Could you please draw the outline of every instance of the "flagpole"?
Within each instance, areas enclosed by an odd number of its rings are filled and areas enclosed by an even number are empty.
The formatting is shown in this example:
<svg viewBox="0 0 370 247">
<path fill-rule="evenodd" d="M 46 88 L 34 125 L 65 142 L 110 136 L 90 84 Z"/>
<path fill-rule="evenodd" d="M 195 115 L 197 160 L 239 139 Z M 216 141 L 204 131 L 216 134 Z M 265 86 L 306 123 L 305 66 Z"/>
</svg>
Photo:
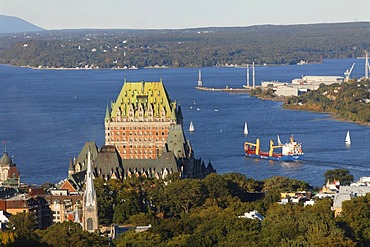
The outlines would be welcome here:
<svg viewBox="0 0 370 247">
<path fill-rule="evenodd" d="M 5 139 L 2 143 L 4 144 L 4 152 L 6 153 L 7 152 L 6 149 L 6 143 Z"/>
</svg>

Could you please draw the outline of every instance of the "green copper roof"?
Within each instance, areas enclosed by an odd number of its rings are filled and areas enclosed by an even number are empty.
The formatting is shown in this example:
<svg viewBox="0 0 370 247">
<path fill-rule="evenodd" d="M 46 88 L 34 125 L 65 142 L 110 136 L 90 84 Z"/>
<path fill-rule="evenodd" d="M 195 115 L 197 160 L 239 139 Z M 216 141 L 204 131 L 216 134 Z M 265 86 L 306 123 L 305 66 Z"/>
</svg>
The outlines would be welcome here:
<svg viewBox="0 0 370 247">
<path fill-rule="evenodd" d="M 137 117 L 141 109 L 146 117 L 149 111 L 153 110 L 153 117 L 160 117 L 164 109 L 165 112 L 165 117 L 172 117 L 172 109 L 176 107 L 176 103 L 171 101 L 169 96 L 162 82 L 143 82 L 145 81 L 137 82 L 125 82 L 115 103 L 113 103 L 110 113 L 110 118 L 115 118 L 118 111 L 122 117 L 128 117 L 130 111 L 133 111 L 135 115 L 133 116 Z"/>
<path fill-rule="evenodd" d="M 93 159 L 94 161 L 98 154 L 98 149 L 95 143 L 96 142 L 86 142 L 84 146 L 76 160 L 75 164 L 80 163 L 78 164 L 83 164 L 82 169 L 80 170 L 85 170 L 87 166 L 88 149 L 89 150 L 90 150 L 92 157 L 92 161 Z"/>
<path fill-rule="evenodd" d="M 12 160 L 9 156 L 7 152 L 3 152 L 5 153 L 0 157 L 0 165 L 11 165 L 13 164 Z"/>
<path fill-rule="evenodd" d="M 187 158 L 191 156 L 192 154 L 192 149 L 190 143 L 186 138 L 183 131 L 182 126 L 181 124 L 178 124 L 170 126 L 170 130 L 166 142 L 168 150 L 173 152 L 177 159 L 178 158 Z"/>
</svg>

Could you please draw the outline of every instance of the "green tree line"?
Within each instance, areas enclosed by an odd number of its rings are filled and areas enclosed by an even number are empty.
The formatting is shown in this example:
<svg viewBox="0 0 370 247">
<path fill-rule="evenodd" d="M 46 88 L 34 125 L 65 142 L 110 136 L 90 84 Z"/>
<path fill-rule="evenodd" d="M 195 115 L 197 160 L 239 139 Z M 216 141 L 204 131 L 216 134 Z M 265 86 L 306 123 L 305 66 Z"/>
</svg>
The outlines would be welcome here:
<svg viewBox="0 0 370 247">
<path fill-rule="evenodd" d="M 370 123 L 370 81 L 365 79 L 361 80 L 353 79 L 347 83 L 327 85 L 322 84 L 318 89 L 309 92 L 303 95 L 295 97 L 288 97 L 283 105 L 285 108 L 292 109 L 306 110 L 318 112 L 332 113 L 336 117 L 346 120 L 353 121 L 364 124 Z"/>
<path fill-rule="evenodd" d="M 318 62 L 325 58 L 349 58 L 363 56 L 365 50 L 369 50 L 370 44 L 368 37 L 370 30 L 370 23 L 356 23 L 319 24 L 301 25 L 262 25 L 247 27 L 236 27 L 185 29 L 175 30 L 99 30 L 49 31 L 8 36 L 0 36 L 0 63 L 24 66 L 58 68 L 92 67 L 97 68 L 120 68 L 134 66 L 138 67 L 155 66 L 180 67 L 194 67 L 215 66 L 235 64 L 241 65 L 254 63 L 259 64 L 295 64 L 303 60 L 310 62 Z"/>
<path fill-rule="evenodd" d="M 335 218 L 331 209 L 332 201 L 328 198 L 319 200 L 312 206 L 303 207 L 303 203 L 282 205 L 276 203 L 280 198 L 280 192 L 310 191 L 313 187 L 303 181 L 278 176 L 262 180 L 255 180 L 238 173 L 221 174 L 210 174 L 204 179 L 190 179 L 182 180 L 174 176 L 164 180 L 135 177 L 122 181 L 112 179 L 108 181 L 99 178 L 94 181 L 97 193 L 100 222 L 107 225 L 112 223 L 134 225 L 152 225 L 146 232 L 137 232 L 130 230 L 122 234 L 112 243 L 116 246 L 279 246 L 368 246 L 370 242 L 370 195 L 359 197 L 343 203 L 343 211 L 340 217 Z M 108 238 L 81 231 L 81 225 L 70 222 L 56 224 L 44 230 L 35 230 L 35 219 L 31 214 L 21 213 L 11 217 L 10 225 L 15 226 L 12 231 L 3 231 L 0 236 L 3 246 L 109 246 Z M 347 170 L 335 169 L 324 173 L 324 180 L 339 180 L 344 183 L 354 180 Z M 266 217 L 262 221 L 237 217 L 254 209 Z M 263 192 L 261 196 L 256 197 L 254 192 Z"/>
</svg>

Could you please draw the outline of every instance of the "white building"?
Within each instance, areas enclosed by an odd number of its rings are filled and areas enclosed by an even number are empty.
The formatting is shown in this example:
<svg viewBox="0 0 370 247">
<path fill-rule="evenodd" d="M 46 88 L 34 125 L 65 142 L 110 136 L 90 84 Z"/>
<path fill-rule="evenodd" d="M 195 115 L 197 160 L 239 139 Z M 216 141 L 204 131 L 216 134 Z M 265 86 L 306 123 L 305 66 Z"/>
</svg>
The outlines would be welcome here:
<svg viewBox="0 0 370 247">
<path fill-rule="evenodd" d="M 4 216 L 4 211 L 2 210 L 0 210 L 0 229 L 3 230 L 6 228 L 6 225 L 9 221 L 8 217 L 5 214 Z"/>
<path fill-rule="evenodd" d="M 369 193 L 370 193 L 370 186 L 340 186 L 339 191 L 335 196 L 333 201 L 333 205 L 332 210 L 336 211 L 335 212 L 335 216 L 337 216 L 341 214 L 342 210 L 342 203 L 345 201 L 350 200 L 358 196 L 364 196 Z"/>
<path fill-rule="evenodd" d="M 261 221 L 264 219 L 264 216 L 263 216 L 256 211 L 257 210 L 253 210 L 253 211 L 248 212 L 250 213 L 245 212 L 244 215 L 240 216 L 237 217 L 240 218 L 244 218 L 253 219 L 257 219 Z"/>
</svg>

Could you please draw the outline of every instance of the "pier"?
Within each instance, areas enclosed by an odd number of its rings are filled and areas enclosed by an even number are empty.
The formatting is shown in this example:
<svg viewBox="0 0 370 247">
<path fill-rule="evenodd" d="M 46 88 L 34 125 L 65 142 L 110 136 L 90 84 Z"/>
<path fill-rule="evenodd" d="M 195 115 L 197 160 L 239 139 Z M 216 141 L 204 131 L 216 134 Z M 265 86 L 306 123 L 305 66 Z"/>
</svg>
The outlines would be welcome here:
<svg viewBox="0 0 370 247">
<path fill-rule="evenodd" d="M 248 93 L 252 90 L 258 87 L 255 86 L 255 72 L 254 63 L 253 61 L 252 68 L 252 86 L 250 86 L 249 81 L 249 67 L 247 64 L 247 81 L 246 85 L 242 85 L 244 86 L 240 88 L 230 88 L 227 86 L 224 88 L 204 87 L 203 84 L 202 79 L 201 70 L 199 70 L 198 79 L 198 83 L 195 89 L 199 90 L 217 92 L 237 93 Z"/>
<path fill-rule="evenodd" d="M 220 92 L 237 93 L 248 93 L 254 88 L 250 86 L 243 86 L 243 88 L 230 88 L 227 86 L 224 88 L 218 88 L 210 87 L 198 86 L 194 88 L 196 89 L 205 91 Z"/>
</svg>

